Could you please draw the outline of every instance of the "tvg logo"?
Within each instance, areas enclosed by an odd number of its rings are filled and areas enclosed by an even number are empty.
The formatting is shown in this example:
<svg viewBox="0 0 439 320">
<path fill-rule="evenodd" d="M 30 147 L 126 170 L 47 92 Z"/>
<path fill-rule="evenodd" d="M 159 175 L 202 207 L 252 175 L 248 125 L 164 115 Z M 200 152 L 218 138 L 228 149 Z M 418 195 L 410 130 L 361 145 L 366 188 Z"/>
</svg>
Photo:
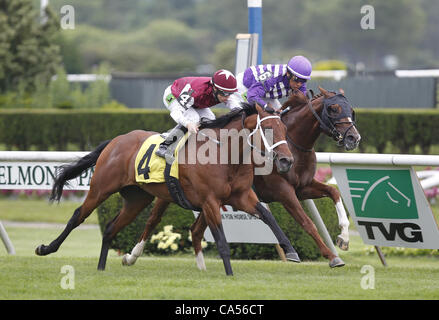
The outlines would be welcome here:
<svg viewBox="0 0 439 320">
<path fill-rule="evenodd" d="M 412 243 L 417 242 L 423 242 L 423 238 L 420 226 L 414 223 L 390 223 L 388 230 L 382 222 L 358 221 L 358 224 L 366 228 L 367 235 L 369 239 L 374 240 L 375 238 L 373 227 L 376 227 L 382 233 L 386 240 L 390 241 L 394 241 L 396 237 L 396 233 L 404 241 Z M 410 235 L 405 232 L 406 228 L 410 230 Z"/>
</svg>

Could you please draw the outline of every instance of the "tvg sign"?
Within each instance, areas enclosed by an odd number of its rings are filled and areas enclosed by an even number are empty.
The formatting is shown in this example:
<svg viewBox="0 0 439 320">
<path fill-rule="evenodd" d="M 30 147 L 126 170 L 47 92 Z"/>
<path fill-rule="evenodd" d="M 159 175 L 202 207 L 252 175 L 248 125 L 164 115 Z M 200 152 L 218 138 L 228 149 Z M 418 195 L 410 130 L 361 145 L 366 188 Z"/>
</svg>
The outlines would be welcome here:
<svg viewBox="0 0 439 320">
<path fill-rule="evenodd" d="M 332 165 L 332 170 L 347 208 L 364 242 L 371 245 L 401 247 L 439 249 L 439 233 L 437 225 L 428 202 L 415 172 L 412 167 L 370 166 L 353 166 Z"/>
</svg>

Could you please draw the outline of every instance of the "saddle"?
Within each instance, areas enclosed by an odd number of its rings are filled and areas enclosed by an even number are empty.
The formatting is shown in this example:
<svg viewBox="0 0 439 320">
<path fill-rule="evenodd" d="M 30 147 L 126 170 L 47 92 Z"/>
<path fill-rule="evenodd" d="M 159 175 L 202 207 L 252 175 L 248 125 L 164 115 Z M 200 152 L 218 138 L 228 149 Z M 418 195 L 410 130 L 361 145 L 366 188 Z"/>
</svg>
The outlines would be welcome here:
<svg viewBox="0 0 439 320">
<path fill-rule="evenodd" d="M 149 137 L 144 141 L 136 156 L 135 163 L 135 172 L 136 182 L 141 183 L 166 183 L 169 191 L 174 201 L 180 206 L 185 209 L 196 211 L 201 211 L 200 209 L 193 206 L 186 198 L 180 184 L 178 168 L 178 151 L 186 142 L 189 135 L 187 134 L 180 140 L 174 151 L 174 160 L 170 163 L 155 154 L 160 144 L 164 139 L 160 134 L 156 134 Z"/>
</svg>

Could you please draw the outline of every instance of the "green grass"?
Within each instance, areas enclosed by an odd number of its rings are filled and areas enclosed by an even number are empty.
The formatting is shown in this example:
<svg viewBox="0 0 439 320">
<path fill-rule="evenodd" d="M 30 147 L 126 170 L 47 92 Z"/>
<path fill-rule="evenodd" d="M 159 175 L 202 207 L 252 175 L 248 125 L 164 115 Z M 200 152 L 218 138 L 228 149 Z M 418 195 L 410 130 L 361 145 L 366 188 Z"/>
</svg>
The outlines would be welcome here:
<svg viewBox="0 0 439 320">
<path fill-rule="evenodd" d="M 45 257 L 38 257 L 33 254 L 34 247 L 40 243 L 41 238 L 52 239 L 60 230 L 35 230 L 27 228 L 9 228 L 8 232 L 17 250 L 17 256 L 10 256 L 3 252 L 0 256 L 0 299 L 192 299 L 226 300 L 245 299 L 336 299 L 439 299 L 439 264 L 437 259 L 424 257 L 414 258 L 389 257 L 387 261 L 389 266 L 384 268 L 376 255 L 367 256 L 362 253 L 361 239 L 357 236 L 352 237 L 352 247 L 350 252 L 340 254 L 347 264 L 344 268 L 330 269 L 326 261 L 294 263 L 262 260 L 254 261 L 232 260 L 234 277 L 226 277 L 222 261 L 215 258 L 206 258 L 207 272 L 198 271 L 193 256 L 184 255 L 172 257 L 141 257 L 134 266 L 128 267 L 121 266 L 121 259 L 113 250 L 110 254 L 105 272 L 96 271 L 101 238 L 98 230 L 75 230 L 56 254 Z M 362 266 L 368 264 L 375 268 L 375 289 L 365 290 L 361 288 Z M 75 273 L 75 290 L 63 290 L 60 285 L 63 275 L 60 269 L 65 265 L 73 266 Z"/>
<path fill-rule="evenodd" d="M 221 260 L 213 256 L 206 258 L 207 272 L 198 271 L 193 255 L 180 255 L 168 257 L 145 256 L 140 258 L 134 266 L 128 267 L 121 266 L 121 259 L 114 250 L 110 250 L 107 267 L 104 272 L 96 271 L 101 243 L 101 234 L 99 229 L 75 229 L 57 252 L 45 257 L 39 257 L 34 254 L 35 248 L 42 243 L 47 244 L 62 232 L 62 227 L 42 228 L 5 226 L 17 253 L 13 256 L 7 254 L 3 246 L 0 246 L 0 299 L 134 299 L 169 300 L 180 299 L 221 300 L 254 299 L 262 300 L 317 299 L 339 300 L 346 299 L 439 299 L 439 259 L 432 257 L 387 257 L 388 268 L 382 265 L 376 254 L 368 255 L 364 253 L 366 247 L 359 236 L 352 235 L 349 252 L 338 251 L 341 257 L 346 263 L 344 268 L 330 269 L 326 260 L 296 264 L 288 262 L 260 260 L 255 261 L 232 260 L 233 277 L 227 277 Z M 46 211 L 46 204 L 38 204 L 31 201 L 8 201 L 1 199 L 0 206 L 4 208 L 10 207 L 10 215 L 20 216 L 18 209 L 23 210 L 30 206 L 35 209 L 33 217 L 39 221 L 52 220 L 52 215 L 42 218 L 36 209 L 39 205 Z M 73 266 L 75 273 L 75 290 L 66 290 L 61 288 L 61 279 L 66 275 L 60 272 L 64 264 Z M 365 274 L 360 271 L 364 265 L 371 265 L 375 272 L 375 288 L 367 290 L 361 288 L 361 281 Z M 62 221 L 55 221 L 64 223 L 71 217 L 72 209 L 77 203 L 66 204 L 65 210 L 54 210 L 53 215 L 63 216 Z M 3 211 L 0 216 L 0 220 L 14 220 L 4 218 Z"/>
<path fill-rule="evenodd" d="M 58 203 L 51 203 L 47 200 L 28 199 L 20 197 L 13 200 L 9 198 L 0 198 L 0 221 L 5 220 L 25 222 L 29 222 L 38 221 L 52 223 L 59 223 L 66 224 L 73 214 L 75 209 L 81 205 L 81 202 L 73 201 L 62 201 Z M 98 220 L 96 212 L 93 212 L 85 221 L 86 224 L 97 224 Z"/>
</svg>

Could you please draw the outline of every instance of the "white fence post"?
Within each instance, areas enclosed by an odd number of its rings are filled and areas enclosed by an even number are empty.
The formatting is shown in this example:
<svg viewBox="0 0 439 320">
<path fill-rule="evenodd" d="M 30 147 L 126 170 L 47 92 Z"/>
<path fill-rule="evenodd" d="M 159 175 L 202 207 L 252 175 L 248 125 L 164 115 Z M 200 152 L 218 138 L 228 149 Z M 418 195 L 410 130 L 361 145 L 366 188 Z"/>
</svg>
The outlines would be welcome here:
<svg viewBox="0 0 439 320">
<path fill-rule="evenodd" d="M 3 225 L 0 220 L 0 235 L 5 246 L 7 250 L 10 255 L 15 255 L 16 253 L 13 245 L 9 238 L 7 233 Z"/>
<path fill-rule="evenodd" d="M 318 230 L 324 241 L 329 248 L 334 254 L 338 256 L 338 254 L 330 236 L 330 235 L 324 223 L 314 202 L 312 199 L 308 199 L 303 201 L 305 202 L 305 203 L 312 215 L 312 219 L 314 222 Z"/>
</svg>

